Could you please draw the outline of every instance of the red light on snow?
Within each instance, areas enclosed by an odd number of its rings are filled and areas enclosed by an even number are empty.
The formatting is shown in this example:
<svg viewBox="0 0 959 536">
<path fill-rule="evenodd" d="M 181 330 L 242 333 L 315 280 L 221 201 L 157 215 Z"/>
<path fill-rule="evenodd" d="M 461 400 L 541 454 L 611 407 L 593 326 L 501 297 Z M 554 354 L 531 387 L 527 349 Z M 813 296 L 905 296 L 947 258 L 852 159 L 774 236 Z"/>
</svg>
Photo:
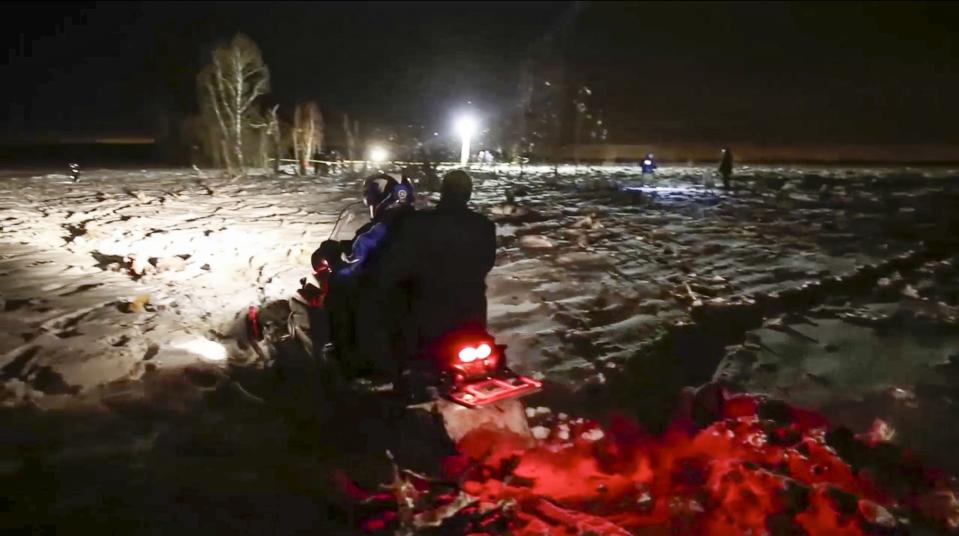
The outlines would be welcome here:
<svg viewBox="0 0 959 536">
<path fill-rule="evenodd" d="M 531 441 L 500 428 L 476 427 L 457 442 L 460 455 L 443 461 L 445 478 L 461 483 L 456 491 L 421 478 L 403 480 L 417 495 L 416 517 L 455 519 L 462 533 L 533 535 L 593 533 L 605 536 L 639 534 L 713 535 L 791 533 L 854 536 L 892 532 L 908 527 L 899 515 L 919 516 L 954 531 L 956 499 L 948 477 L 922 467 L 904 450 L 871 451 L 868 443 L 857 442 L 842 449 L 857 453 L 861 460 L 889 460 L 892 474 L 878 468 L 860 473 L 829 444 L 826 419 L 814 413 L 749 395 L 721 396 L 714 422 L 694 431 L 679 421 L 661 437 L 647 436 L 637 424 L 615 415 L 607 429 L 585 419 L 570 419 L 547 430 L 547 438 Z M 384 492 L 381 510 L 370 522 L 394 523 L 410 498 Z M 463 393 L 473 394 L 466 407 L 480 407 L 490 402 L 476 403 L 499 379 L 491 378 L 465 387 Z M 894 475 L 906 467 L 916 478 L 907 484 Z M 465 507 L 455 503 L 461 496 L 458 492 L 468 493 L 476 502 Z M 769 403 L 778 416 L 773 419 L 759 418 Z M 876 487 L 881 481 L 893 485 L 889 490 Z"/>
</svg>

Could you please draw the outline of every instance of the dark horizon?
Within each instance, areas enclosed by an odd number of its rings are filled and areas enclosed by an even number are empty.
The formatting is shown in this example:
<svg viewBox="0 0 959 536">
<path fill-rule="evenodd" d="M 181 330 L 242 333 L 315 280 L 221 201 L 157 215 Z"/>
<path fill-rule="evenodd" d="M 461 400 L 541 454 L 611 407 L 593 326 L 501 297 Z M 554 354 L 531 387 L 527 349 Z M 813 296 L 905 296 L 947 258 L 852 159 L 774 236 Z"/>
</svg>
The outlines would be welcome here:
<svg viewBox="0 0 959 536">
<path fill-rule="evenodd" d="M 571 87 L 586 85 L 594 92 L 594 101 L 608 119 L 611 143 L 930 144 L 959 144 L 954 122 L 959 115 L 956 40 L 945 24 L 959 13 L 956 4 L 920 3 L 724 3 L 491 3 L 442 4 L 157 3 L 11 4 L 7 11 L 22 13 L 3 22 L 9 54 L 0 71 L 3 77 L 0 137 L 9 141 L 38 137 L 151 137 L 161 116 L 189 114 L 195 106 L 195 75 L 211 45 L 240 31 L 249 34 L 258 44 L 271 71 L 273 91 L 265 98 L 288 112 L 297 100 L 316 100 L 335 127 L 345 112 L 369 125 L 421 124 L 429 129 L 446 130 L 452 113 L 470 103 L 491 122 L 502 121 L 515 105 L 521 63 L 532 56 L 554 62 Z"/>
</svg>

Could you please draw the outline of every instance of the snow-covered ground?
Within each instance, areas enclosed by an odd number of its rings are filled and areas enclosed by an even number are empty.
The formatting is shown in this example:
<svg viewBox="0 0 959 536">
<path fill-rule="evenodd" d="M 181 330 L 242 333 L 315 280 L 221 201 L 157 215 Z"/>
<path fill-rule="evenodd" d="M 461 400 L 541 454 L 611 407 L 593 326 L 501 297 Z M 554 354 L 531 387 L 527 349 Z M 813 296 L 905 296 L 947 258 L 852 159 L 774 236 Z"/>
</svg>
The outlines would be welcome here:
<svg viewBox="0 0 959 536">
<path fill-rule="evenodd" d="M 937 224 L 926 203 L 941 189 L 955 187 L 952 170 L 749 168 L 741 170 L 735 195 L 702 186 L 713 177 L 707 168 L 663 168 L 653 177 L 642 177 L 635 168 L 563 168 L 548 168 L 497 168 L 477 171 L 476 206 L 498 222 L 500 258 L 489 278 L 490 316 L 496 335 L 511 346 L 511 359 L 522 369 L 540 372 L 559 382 L 600 381 L 671 325 L 689 321 L 688 306 L 694 300 L 745 300 L 839 275 L 919 247 L 922 227 Z M 0 352 L 7 392 L 38 400 L 65 393 L 81 393 L 118 379 L 139 377 L 147 368 L 181 365 L 203 355 L 202 347 L 213 347 L 209 360 L 222 357 L 210 342 L 225 343 L 232 319 L 249 305 L 285 298 L 295 289 L 313 248 L 327 235 L 340 207 L 356 198 L 355 182 L 316 178 L 253 178 L 238 182 L 201 178 L 191 171 L 89 171 L 79 185 L 58 174 L 7 177 L 0 185 L 2 297 Z"/>
<path fill-rule="evenodd" d="M 476 205 L 499 222 L 500 259 L 489 279 L 492 325 L 521 369 L 539 370 L 557 380 L 579 382 L 613 370 L 671 323 L 688 321 L 686 297 L 729 300 L 798 286 L 900 253 L 915 244 L 884 235 L 886 197 L 911 199 L 922 191 L 893 192 L 884 197 L 871 181 L 922 181 L 930 173 L 893 171 L 756 169 L 743 171 L 746 190 L 730 195 L 700 186 L 706 169 L 668 167 L 646 181 L 631 168 L 567 169 L 532 168 L 520 179 L 515 168 L 479 172 Z M 185 364 L 211 341 L 222 343 L 230 321 L 247 306 L 287 297 L 303 274 L 311 251 L 327 233 L 340 207 L 356 194 L 355 184 L 327 179 L 256 178 L 238 182 L 199 178 L 192 171 L 142 172 L 90 171 L 77 186 L 62 174 L 8 177 L 0 185 L 2 216 L 1 291 L 5 304 L 0 319 L 0 352 L 7 390 L 22 399 L 83 392 L 118 379 L 137 377 L 149 368 Z M 909 218 L 909 206 L 893 211 L 896 218 Z M 513 189 L 515 203 L 506 203 L 505 193 Z M 833 185 L 827 194 L 819 183 Z"/>
<path fill-rule="evenodd" d="M 836 417 L 858 427 L 869 414 L 917 428 L 902 439 L 926 446 L 946 438 L 915 423 L 924 415 L 941 425 L 955 416 L 954 401 L 959 394 L 956 265 L 954 237 L 959 175 L 954 169 L 746 167 L 739 170 L 732 193 L 711 187 L 715 175 L 707 168 L 665 167 L 644 178 L 635 167 L 475 169 L 474 205 L 496 221 L 500 243 L 498 263 L 488 278 L 491 327 L 519 370 L 544 376 L 552 390 L 564 393 L 660 383 L 674 393 L 673 379 L 707 381 L 719 366 L 719 377 L 808 406 L 836 412 Z M 198 176 L 194 171 L 89 171 L 77 185 L 61 174 L 3 173 L 0 182 L 0 399 L 9 408 L 89 408 L 122 413 L 138 400 L 162 398 L 168 408 L 237 381 L 263 366 L 251 352 L 240 350 L 231 340 L 230 325 L 247 306 L 286 298 L 305 272 L 311 252 L 329 232 L 341 206 L 357 198 L 357 182 L 331 178 L 257 177 L 236 181 Z M 674 365 L 687 373 L 654 377 L 685 328 L 705 325 L 712 342 L 697 363 Z M 757 303 L 768 319 L 725 322 L 723 314 L 754 310 Z M 833 281 L 827 295 L 808 291 Z M 888 262 L 906 258 L 900 271 Z M 186 381 L 171 379 L 186 369 Z"/>
<path fill-rule="evenodd" d="M 2 289 L 5 305 L 2 319 L 4 376 L 10 388 L 28 396 L 83 392 L 119 379 L 139 376 L 149 367 L 179 366 L 194 359 L 203 341 L 222 341 L 221 329 L 245 306 L 290 293 L 309 262 L 309 254 L 330 227 L 341 198 L 353 189 L 316 181 L 261 179 L 242 183 L 197 180 L 192 172 L 85 172 L 82 184 L 73 185 L 67 177 L 54 175 L 6 179 L 2 184 L 3 236 Z"/>
</svg>

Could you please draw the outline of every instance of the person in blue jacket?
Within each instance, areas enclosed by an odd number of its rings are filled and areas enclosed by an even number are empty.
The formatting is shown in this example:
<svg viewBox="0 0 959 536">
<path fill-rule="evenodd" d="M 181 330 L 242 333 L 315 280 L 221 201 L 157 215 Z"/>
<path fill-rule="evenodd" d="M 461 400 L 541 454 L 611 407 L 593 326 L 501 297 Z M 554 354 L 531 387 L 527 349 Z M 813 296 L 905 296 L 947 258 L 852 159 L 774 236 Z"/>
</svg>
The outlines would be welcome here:
<svg viewBox="0 0 959 536">
<path fill-rule="evenodd" d="M 386 296 L 381 295 L 370 281 L 376 279 L 376 266 L 401 221 L 414 210 L 414 190 L 408 179 L 401 182 L 386 174 L 378 174 L 365 179 L 363 189 L 364 204 L 369 208 L 371 220 L 358 230 L 353 240 L 340 243 L 325 243 L 314 254 L 314 267 L 320 259 L 328 261 L 333 271 L 330 281 L 329 309 L 333 343 L 341 364 L 354 373 L 382 370 L 389 367 L 389 343 L 387 329 L 370 332 L 364 328 L 383 325 L 382 312 Z"/>
<path fill-rule="evenodd" d="M 658 166 L 657 165 L 653 154 L 649 152 L 645 157 L 642 162 L 642 174 L 652 174 Z"/>
<path fill-rule="evenodd" d="M 335 274 L 339 277 L 352 277 L 370 266 L 385 243 L 391 227 L 404 216 L 413 211 L 414 195 L 412 184 L 405 178 L 401 183 L 385 173 L 368 178 L 364 184 L 364 202 L 370 209 L 371 222 L 360 229 L 353 241 L 349 255 L 345 259 L 346 263 Z"/>
</svg>

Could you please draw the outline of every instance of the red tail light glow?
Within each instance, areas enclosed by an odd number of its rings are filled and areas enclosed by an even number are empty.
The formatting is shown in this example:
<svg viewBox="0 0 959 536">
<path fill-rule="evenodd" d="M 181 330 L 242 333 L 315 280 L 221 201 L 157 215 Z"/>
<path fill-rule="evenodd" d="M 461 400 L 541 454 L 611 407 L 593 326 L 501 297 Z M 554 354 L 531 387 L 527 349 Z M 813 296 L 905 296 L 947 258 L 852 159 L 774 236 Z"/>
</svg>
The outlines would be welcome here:
<svg viewBox="0 0 959 536">
<path fill-rule="evenodd" d="M 476 346 L 465 346 L 459 350 L 458 355 L 459 360 L 464 363 L 471 363 L 477 360 L 484 360 L 492 355 L 492 348 L 490 344 L 486 343 L 481 343 Z"/>
<path fill-rule="evenodd" d="M 477 349 L 472 347 L 467 346 L 461 349 L 458 354 L 460 361 L 467 363 L 474 362 L 477 358 Z"/>
</svg>

